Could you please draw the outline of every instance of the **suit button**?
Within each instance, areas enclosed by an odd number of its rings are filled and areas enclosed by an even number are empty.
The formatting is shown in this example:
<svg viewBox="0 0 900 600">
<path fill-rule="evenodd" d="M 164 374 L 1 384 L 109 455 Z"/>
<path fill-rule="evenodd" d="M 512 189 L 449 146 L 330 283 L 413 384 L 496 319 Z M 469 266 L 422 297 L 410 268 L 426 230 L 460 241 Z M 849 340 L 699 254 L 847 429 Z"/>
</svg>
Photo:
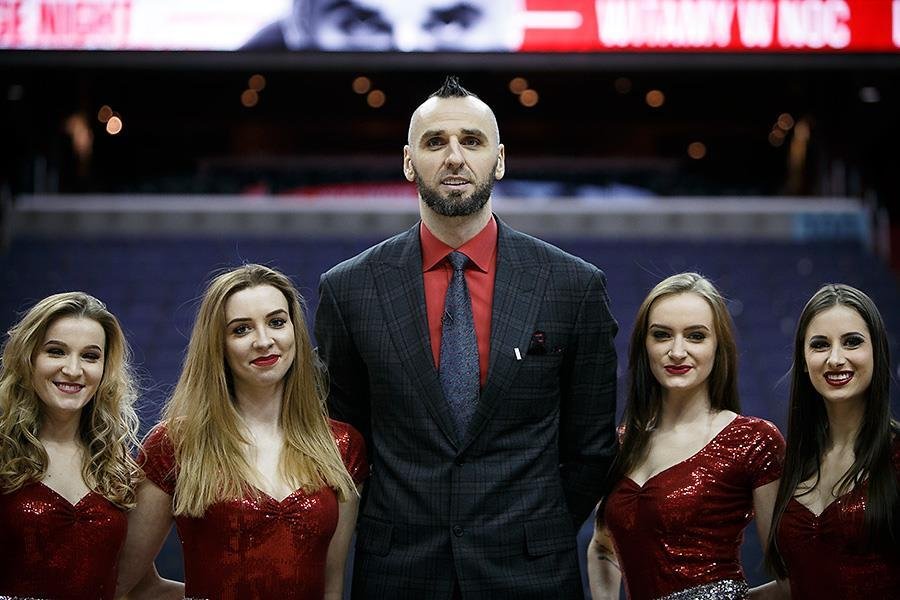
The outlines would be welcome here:
<svg viewBox="0 0 900 600">
<path fill-rule="evenodd" d="M 452 528 L 452 530 L 453 534 L 457 537 L 461 537 L 464 533 L 464 529 L 460 526 L 455 524 Z"/>
</svg>

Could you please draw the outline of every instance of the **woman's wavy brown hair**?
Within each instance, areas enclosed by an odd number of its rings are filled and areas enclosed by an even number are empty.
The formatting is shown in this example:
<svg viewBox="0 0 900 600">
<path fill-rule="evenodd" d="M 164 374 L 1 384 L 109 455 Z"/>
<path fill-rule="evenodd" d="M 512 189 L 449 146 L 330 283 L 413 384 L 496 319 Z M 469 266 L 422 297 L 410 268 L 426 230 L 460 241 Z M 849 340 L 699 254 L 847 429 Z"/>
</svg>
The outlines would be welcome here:
<svg viewBox="0 0 900 600">
<path fill-rule="evenodd" d="M 43 420 L 43 404 L 33 387 L 33 361 L 50 325 L 58 319 L 65 317 L 91 319 L 101 325 L 105 334 L 104 365 L 102 378 L 94 396 L 82 410 L 79 429 L 80 440 L 85 448 L 82 477 L 87 486 L 124 510 L 133 508 L 135 500 L 134 480 L 138 471 L 132 455 L 137 443 L 138 418 L 135 411 L 136 389 L 130 366 L 130 351 L 119 322 L 101 301 L 83 292 L 67 292 L 50 296 L 37 303 L 9 331 L 3 347 L 0 368 L 0 493 L 10 493 L 31 482 L 41 481 L 48 467 L 48 455 L 38 436 Z"/>
</svg>

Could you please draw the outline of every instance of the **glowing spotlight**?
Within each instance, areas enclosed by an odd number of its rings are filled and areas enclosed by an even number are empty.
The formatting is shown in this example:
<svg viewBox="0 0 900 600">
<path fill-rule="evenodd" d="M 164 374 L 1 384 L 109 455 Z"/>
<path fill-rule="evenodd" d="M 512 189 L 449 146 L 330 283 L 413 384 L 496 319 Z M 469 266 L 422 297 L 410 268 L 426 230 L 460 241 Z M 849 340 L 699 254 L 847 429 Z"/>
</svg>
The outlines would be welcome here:
<svg viewBox="0 0 900 600">
<path fill-rule="evenodd" d="M 102 123 L 107 123 L 113 115 L 113 111 L 110 106 L 106 105 L 102 105 L 98 111 L 97 118 Z"/>
<path fill-rule="evenodd" d="M 516 77 L 509 81 L 509 89 L 512 93 L 517 95 L 521 94 L 528 89 L 528 83 L 526 79 L 522 77 Z"/>
<path fill-rule="evenodd" d="M 123 127 L 123 122 L 120 117 L 115 115 L 110 117 L 106 124 L 106 131 L 111 135 L 117 135 L 122 131 Z"/>
<path fill-rule="evenodd" d="M 259 100 L 259 95 L 255 90 L 251 89 L 246 89 L 241 95 L 240 99 L 243 106 L 247 108 L 251 108 L 257 105 Z"/>
<path fill-rule="evenodd" d="M 87 119 L 85 115 L 81 113 L 76 113 L 69 117 L 65 123 L 65 129 L 72 139 L 73 149 L 78 158 L 83 161 L 88 159 L 92 152 L 92 147 L 94 136 Z"/>
<path fill-rule="evenodd" d="M 369 92 L 371 88 L 371 80 L 364 76 L 359 76 L 354 79 L 352 83 L 352 88 L 355 93 L 360 95 L 365 94 Z"/>
<path fill-rule="evenodd" d="M 707 153 L 707 147 L 701 142 L 697 141 L 689 144 L 687 148 L 687 153 L 689 157 L 695 160 L 699 160 L 705 157 Z"/>
<path fill-rule="evenodd" d="M 646 93 L 645 100 L 647 105 L 653 108 L 659 108 L 664 104 L 665 100 L 665 96 L 663 92 L 659 90 L 654 89 Z"/>
<path fill-rule="evenodd" d="M 538 103 L 539 99 L 539 94 L 535 90 L 531 89 L 525 89 L 519 96 L 519 100 L 522 105 L 529 108 L 534 107 Z"/>
<path fill-rule="evenodd" d="M 254 74 L 249 78 L 248 83 L 248 87 L 252 90 L 256 92 L 260 92 L 265 88 L 266 84 L 266 80 L 264 76 L 260 74 Z"/>
<path fill-rule="evenodd" d="M 786 131 L 790 130 L 793 127 L 795 122 L 792 116 L 788 113 L 783 113 L 778 116 L 776 124 L 779 129 Z"/>
<path fill-rule="evenodd" d="M 783 144 L 785 139 L 785 135 L 783 131 L 776 128 L 771 131 L 768 136 L 768 140 L 770 144 L 774 147 L 779 147 Z"/>
<path fill-rule="evenodd" d="M 632 89 L 632 83 L 630 79 L 626 77 L 618 77 L 613 83 L 614 88 L 617 93 L 624 95 L 629 93 Z"/>
<path fill-rule="evenodd" d="M 878 88 L 871 86 L 866 86 L 859 89 L 859 99 L 864 103 L 876 103 L 880 102 L 881 98 Z M 898 9 L 894 8 L 896 12 Z"/>
<path fill-rule="evenodd" d="M 370 107 L 375 108 L 380 108 L 385 104 L 386 100 L 386 96 L 384 92 L 380 90 L 376 89 L 370 92 L 367 96 L 367 103 Z"/>
</svg>

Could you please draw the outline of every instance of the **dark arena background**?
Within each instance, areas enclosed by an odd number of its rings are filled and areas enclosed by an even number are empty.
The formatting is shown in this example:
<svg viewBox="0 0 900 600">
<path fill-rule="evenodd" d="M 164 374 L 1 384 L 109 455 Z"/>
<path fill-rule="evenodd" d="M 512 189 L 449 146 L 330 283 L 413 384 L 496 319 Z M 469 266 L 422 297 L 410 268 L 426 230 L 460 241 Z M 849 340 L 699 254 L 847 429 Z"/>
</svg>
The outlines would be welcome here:
<svg viewBox="0 0 900 600">
<path fill-rule="evenodd" d="M 557 245 L 605 270 L 617 321 L 621 410 L 628 336 L 638 304 L 657 281 L 678 271 L 695 270 L 709 276 L 726 295 L 737 328 L 743 413 L 769 418 L 784 431 L 793 331 L 804 301 L 824 282 L 845 282 L 871 294 L 885 317 L 891 341 L 894 413 L 900 405 L 900 207 L 900 151 L 900 2 L 887 0 L 672 1 L 668 12 L 652 0 L 411 2 L 406 16 L 424 19 L 415 36 L 392 20 L 396 2 L 371 0 L 333 22 L 295 24 L 291 0 L 197 2 L 0 0 L 0 323 L 5 331 L 22 311 L 47 294 L 79 289 L 97 296 L 122 320 L 142 378 L 142 432 L 153 425 L 179 373 L 197 302 L 211 271 L 246 262 L 268 263 L 290 275 L 307 298 L 311 326 L 321 272 L 417 221 L 416 188 L 402 177 L 401 159 L 410 113 L 451 73 L 495 110 L 507 156 L 506 177 L 495 187 L 495 213 L 509 224 Z M 753 526 L 746 530 L 744 566 L 751 584 L 767 580 Z M 157 563 L 163 575 L 182 578 L 180 549 L 173 533 Z M 589 523 L 580 532 L 581 556 L 590 534 Z"/>
</svg>

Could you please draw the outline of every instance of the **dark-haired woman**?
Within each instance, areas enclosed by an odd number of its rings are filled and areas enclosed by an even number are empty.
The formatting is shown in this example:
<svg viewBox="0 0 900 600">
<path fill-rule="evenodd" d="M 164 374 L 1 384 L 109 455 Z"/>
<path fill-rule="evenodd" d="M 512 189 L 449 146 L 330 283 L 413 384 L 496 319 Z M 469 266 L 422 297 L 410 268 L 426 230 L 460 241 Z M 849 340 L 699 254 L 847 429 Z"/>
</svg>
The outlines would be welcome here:
<svg viewBox="0 0 900 600">
<path fill-rule="evenodd" d="M 785 444 L 775 426 L 764 420 L 740 415 L 736 372 L 737 360 L 731 321 L 723 298 L 708 280 L 691 272 L 666 278 L 652 290 L 639 309 L 631 340 L 629 360 L 629 389 L 624 425 L 620 430 L 621 447 L 606 485 L 608 492 L 599 507 L 595 534 L 588 551 L 588 570 L 594 599 L 618 599 L 622 575 L 629 598 L 638 600 L 704 598 L 723 600 L 745 598 L 749 592 L 741 566 L 739 554 L 743 531 L 756 511 L 761 538 L 766 540 Z"/>
<path fill-rule="evenodd" d="M 900 597 L 900 482 L 900 426 L 891 418 L 889 399 L 890 362 L 887 336 L 880 314 L 869 296 L 851 286 L 826 284 L 811 298 L 801 313 L 795 337 L 786 461 L 775 507 L 773 524 L 768 543 L 768 565 L 781 578 L 788 578 L 792 598 L 888 599 Z"/>
</svg>

